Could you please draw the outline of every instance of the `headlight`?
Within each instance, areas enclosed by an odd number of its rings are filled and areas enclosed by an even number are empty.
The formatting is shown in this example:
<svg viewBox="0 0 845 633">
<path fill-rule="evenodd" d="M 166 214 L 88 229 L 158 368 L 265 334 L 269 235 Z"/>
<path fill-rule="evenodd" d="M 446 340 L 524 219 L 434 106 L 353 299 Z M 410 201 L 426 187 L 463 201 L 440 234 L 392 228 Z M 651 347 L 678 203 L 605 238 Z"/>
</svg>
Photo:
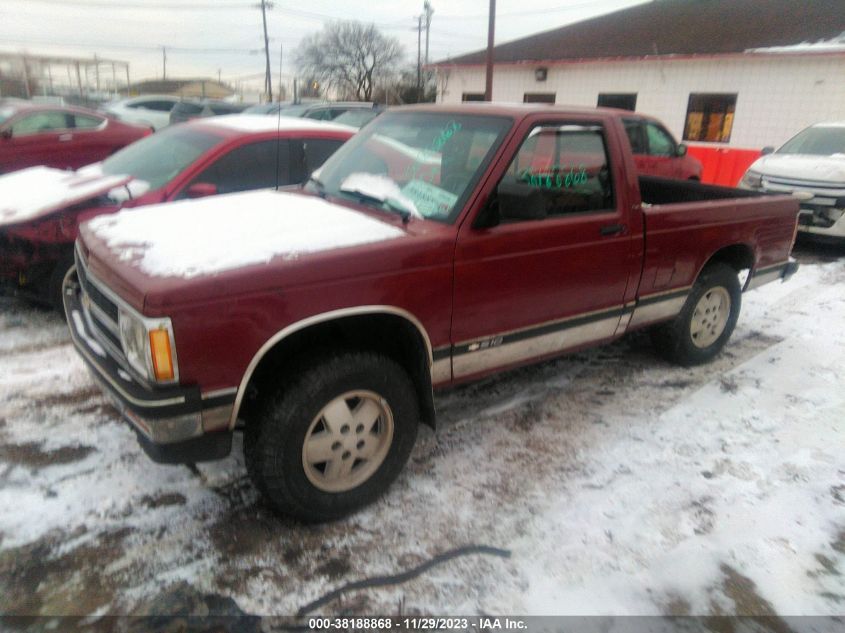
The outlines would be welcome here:
<svg viewBox="0 0 845 633">
<path fill-rule="evenodd" d="M 130 365 L 142 376 L 149 380 L 160 382 L 174 382 L 177 378 L 177 366 L 172 341 L 173 341 L 172 326 L 169 318 L 160 318 L 146 319 L 124 308 L 119 308 L 119 328 L 121 345 L 125 356 Z"/>
<path fill-rule="evenodd" d="M 749 170 L 748 169 L 738 184 L 741 188 L 754 189 L 762 189 L 762 174 Z"/>
</svg>

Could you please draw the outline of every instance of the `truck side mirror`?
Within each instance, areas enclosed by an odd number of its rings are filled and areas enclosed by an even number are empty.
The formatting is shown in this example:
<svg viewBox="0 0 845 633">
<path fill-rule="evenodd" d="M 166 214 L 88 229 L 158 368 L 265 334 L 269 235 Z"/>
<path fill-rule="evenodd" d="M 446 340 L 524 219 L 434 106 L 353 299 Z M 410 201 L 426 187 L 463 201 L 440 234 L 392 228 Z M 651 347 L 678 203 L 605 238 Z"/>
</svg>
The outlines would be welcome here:
<svg viewBox="0 0 845 633">
<path fill-rule="evenodd" d="M 539 188 L 523 183 L 503 183 L 497 187 L 497 196 L 501 220 L 535 220 L 544 219 L 547 215 L 545 201 Z"/>
<path fill-rule="evenodd" d="M 676 149 L 676 156 L 678 157 L 682 157 L 686 155 L 688 150 L 687 146 L 684 144 L 679 144 Z"/>
<path fill-rule="evenodd" d="M 774 153 L 775 149 L 773 146 L 767 146 L 763 148 L 762 147 L 761 154 L 763 156 Z"/>
<path fill-rule="evenodd" d="M 11 126 L 7 128 L 0 131 L 0 138 L 5 140 L 10 139 L 11 139 L 13 135 Z"/>
</svg>

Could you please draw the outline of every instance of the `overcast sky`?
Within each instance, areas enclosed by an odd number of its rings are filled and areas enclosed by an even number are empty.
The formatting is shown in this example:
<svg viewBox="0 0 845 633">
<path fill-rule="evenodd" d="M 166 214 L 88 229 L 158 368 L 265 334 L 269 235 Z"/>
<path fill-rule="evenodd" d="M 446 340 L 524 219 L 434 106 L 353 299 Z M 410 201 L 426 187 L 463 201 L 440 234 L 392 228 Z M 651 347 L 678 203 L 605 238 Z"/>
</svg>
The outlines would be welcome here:
<svg viewBox="0 0 845 633">
<path fill-rule="evenodd" d="M 1 0 L 0 5 L 0 47 L 1 51 L 41 54 L 106 57 L 129 62 L 132 81 L 162 76 L 162 45 L 167 48 L 167 77 L 217 76 L 219 70 L 223 80 L 231 81 L 264 72 L 262 23 L 258 0 Z M 274 8 L 267 13 L 273 75 L 278 78 L 281 45 L 283 73 L 293 74 L 296 47 L 301 39 L 333 19 L 355 19 L 375 23 L 384 33 L 397 37 L 405 48 L 407 62 L 415 64 L 417 49 L 416 17 L 423 12 L 423 0 L 299 0 L 273 0 Z M 645 0 L 497 0 L 496 42 L 499 43 L 640 3 Z M 430 59 L 434 61 L 485 47 L 488 0 L 430 0 L 434 9 L 430 35 Z"/>
</svg>

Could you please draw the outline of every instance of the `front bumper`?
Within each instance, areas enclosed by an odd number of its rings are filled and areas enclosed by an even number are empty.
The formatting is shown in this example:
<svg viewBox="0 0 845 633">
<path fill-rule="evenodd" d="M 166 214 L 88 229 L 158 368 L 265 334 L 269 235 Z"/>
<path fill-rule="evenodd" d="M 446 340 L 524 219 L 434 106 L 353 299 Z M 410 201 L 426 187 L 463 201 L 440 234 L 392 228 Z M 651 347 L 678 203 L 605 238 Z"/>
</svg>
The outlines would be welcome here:
<svg viewBox="0 0 845 633">
<path fill-rule="evenodd" d="M 198 387 L 169 386 L 165 387 L 151 387 L 138 381 L 107 351 L 107 347 L 98 340 L 91 318 L 82 301 L 83 290 L 73 268 L 64 281 L 63 301 L 72 341 L 94 378 L 113 405 L 136 431 L 140 444 L 150 458 L 159 463 L 189 463 L 224 458 L 231 450 L 232 432 L 226 428 L 207 432 L 209 428 L 220 428 L 220 421 L 230 419 L 234 404 L 234 394 L 228 393 L 203 397 Z"/>
</svg>

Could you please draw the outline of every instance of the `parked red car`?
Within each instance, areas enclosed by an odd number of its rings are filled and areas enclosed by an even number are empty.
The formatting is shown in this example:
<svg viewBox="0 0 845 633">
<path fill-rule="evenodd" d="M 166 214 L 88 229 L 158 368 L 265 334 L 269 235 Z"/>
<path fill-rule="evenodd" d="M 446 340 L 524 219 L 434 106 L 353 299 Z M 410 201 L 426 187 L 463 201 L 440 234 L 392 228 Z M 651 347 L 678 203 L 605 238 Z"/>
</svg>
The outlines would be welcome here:
<svg viewBox="0 0 845 633">
<path fill-rule="evenodd" d="M 61 306 L 60 283 L 73 261 L 73 245 L 80 223 L 95 216 L 114 212 L 120 209 L 216 194 L 300 183 L 357 130 L 345 126 L 302 119 L 278 119 L 256 115 L 230 115 L 199 120 L 167 128 L 120 151 L 102 162 L 71 172 L 45 167 L 34 167 L 0 177 L 0 281 L 33 298 Z"/>
<path fill-rule="evenodd" d="M 104 159 L 118 150 L 151 133 L 150 128 L 124 123 L 89 109 L 18 102 L 2 102 L 0 106 L 0 174 L 6 173 L 37 165 L 44 165 L 60 169 L 75 169 Z"/>
<path fill-rule="evenodd" d="M 631 145 L 637 171 L 642 175 L 675 179 L 700 181 L 703 167 L 700 161 L 687 153 L 687 146 L 677 142 L 671 134 L 660 121 L 654 118 L 626 111 L 616 110 L 617 114 L 622 121 Z"/>
<path fill-rule="evenodd" d="M 63 297 L 74 344 L 100 384 L 137 432 L 142 445 L 155 461 L 175 463 L 216 459 L 230 453 L 235 426 L 243 426 L 246 469 L 260 491 L 281 512 L 309 521 L 337 518 L 376 498 L 400 472 L 413 447 L 419 423 L 435 424 L 433 390 L 609 340 L 648 326 L 662 354 L 681 364 L 705 363 L 724 348 L 739 317 L 742 291 L 789 276 L 798 268 L 789 256 L 796 232 L 798 200 L 787 197 L 637 175 L 623 124 L 614 112 L 535 106 L 398 107 L 381 115 L 333 155 L 301 190 L 246 192 L 170 206 L 159 205 L 94 219 L 82 226 L 76 250 L 77 272 L 66 277 Z"/>
</svg>

